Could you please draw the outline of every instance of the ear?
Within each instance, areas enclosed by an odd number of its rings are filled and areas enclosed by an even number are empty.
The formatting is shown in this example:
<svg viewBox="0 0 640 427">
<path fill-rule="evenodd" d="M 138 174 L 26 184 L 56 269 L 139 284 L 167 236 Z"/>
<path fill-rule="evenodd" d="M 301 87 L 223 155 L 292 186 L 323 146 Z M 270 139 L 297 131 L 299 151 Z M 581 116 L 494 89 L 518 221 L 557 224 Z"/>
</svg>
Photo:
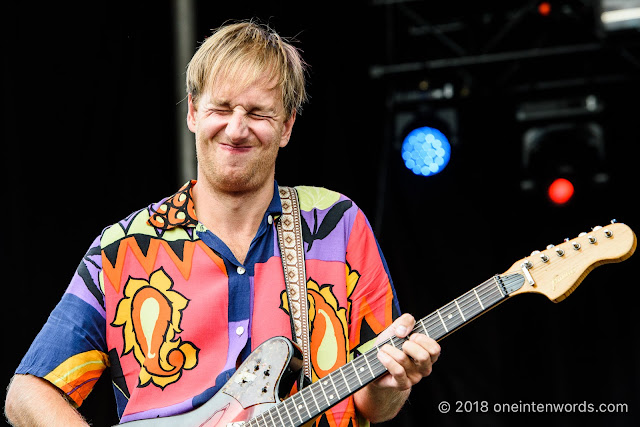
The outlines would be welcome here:
<svg viewBox="0 0 640 427">
<path fill-rule="evenodd" d="M 188 104 L 187 123 L 189 130 L 194 133 L 196 132 L 196 121 L 197 111 L 196 107 L 193 102 L 192 94 L 190 92 L 188 95 Z"/>
<path fill-rule="evenodd" d="M 279 143 L 280 148 L 284 148 L 288 144 L 296 117 L 296 112 L 297 111 L 293 110 L 291 117 L 284 122 L 283 127 L 283 131 L 281 139 L 280 144 Z"/>
</svg>

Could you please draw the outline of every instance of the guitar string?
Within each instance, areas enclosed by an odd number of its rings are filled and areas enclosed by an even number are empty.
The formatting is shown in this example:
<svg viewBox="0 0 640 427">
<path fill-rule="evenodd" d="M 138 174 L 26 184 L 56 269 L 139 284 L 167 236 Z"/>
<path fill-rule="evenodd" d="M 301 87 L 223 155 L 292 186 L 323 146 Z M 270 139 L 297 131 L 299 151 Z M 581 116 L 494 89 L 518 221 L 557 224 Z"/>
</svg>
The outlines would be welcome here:
<svg viewBox="0 0 640 427">
<path fill-rule="evenodd" d="M 474 313 L 458 324 L 457 322 L 450 331 L 462 325 L 497 302 L 506 297 L 504 291 L 499 288 L 500 284 L 496 282 L 495 277 L 486 281 L 417 322 L 413 332 L 418 332 L 421 328 L 425 331 L 438 331 L 438 338 L 448 333 L 443 324 L 444 316 L 441 321 L 437 313 L 446 309 L 454 311 L 454 307 L 448 308 L 457 301 L 461 311 L 469 313 L 471 307 Z M 386 371 L 377 358 L 377 350 L 381 345 L 397 340 L 396 345 L 400 345 L 405 339 L 392 338 L 375 346 L 376 352 L 371 350 L 362 355 L 369 368 L 363 371 L 364 365 L 356 367 L 359 358 L 355 359 L 350 364 L 346 364 L 301 391 L 300 395 L 311 394 L 313 385 L 317 388 L 323 387 L 321 381 L 328 378 L 333 374 L 339 374 L 343 376 L 344 382 L 354 384 L 354 379 L 358 379 L 358 384 L 353 389 L 359 387 L 361 383 L 366 384 Z M 312 419 L 313 417 L 307 405 L 296 405 L 294 394 L 261 414 L 262 418 L 266 422 L 265 413 L 274 421 L 274 411 L 282 421 L 278 407 L 288 405 L 287 409 L 293 409 L 301 422 L 305 422 L 305 418 Z M 314 405 L 319 414 L 351 394 L 351 388 L 347 385 L 336 387 L 331 377 L 337 396 L 328 401 L 325 395 L 326 407 L 320 407 L 314 397 Z M 363 381 L 361 375 L 357 373 L 357 368 L 361 368 L 361 372 L 367 372 L 367 378 Z M 507 285 L 516 281 L 513 277 L 507 277 L 503 279 Z M 485 300 L 485 304 L 480 304 L 477 297 L 470 295 L 475 289 L 480 301 Z M 307 418 L 301 415 L 298 409 L 304 409 L 307 414 Z M 352 367 L 352 372 L 348 372 L 347 367 Z M 255 420 L 259 423 L 258 417 L 249 421 Z M 463 302 L 465 298 L 471 302 Z M 432 320 L 428 325 L 424 322 Z M 455 317 L 459 317 L 459 311 Z M 479 307 L 477 314 L 475 310 Z M 292 418 L 290 421 L 295 423 Z"/>
<path fill-rule="evenodd" d="M 498 286 L 493 279 L 491 279 L 471 290 L 424 318 L 421 321 L 428 335 L 433 335 L 437 339 L 448 333 L 443 324 L 445 317 L 449 321 L 448 316 L 442 316 L 442 321 L 437 314 L 451 310 L 452 319 L 460 316 L 461 311 L 465 319 L 471 319 L 503 298 L 503 293 L 496 287 Z M 452 330 L 468 321 L 464 319 L 462 322 L 450 323 L 453 327 L 447 329 Z M 459 312 L 454 302 L 458 302 Z M 474 289 L 477 293 L 478 297 L 475 296 Z M 484 305 L 479 302 L 484 300 Z"/>
<path fill-rule="evenodd" d="M 489 307 L 504 297 L 504 292 L 497 288 L 499 285 L 493 278 L 476 287 L 482 300 L 483 298 Z M 417 332 L 421 330 L 436 330 L 445 331 L 441 334 L 444 335 L 447 331 L 442 324 L 444 320 L 440 321 L 436 316 L 437 312 L 435 312 L 430 315 L 422 319 L 418 323 L 413 332 Z M 351 373 L 349 371 L 345 376 L 343 371 L 341 374 L 348 378 L 347 381 L 353 382 L 354 378 L 360 379 L 356 369 L 353 369 Z M 365 354 L 366 361 L 371 365 L 371 363 L 378 364 L 377 356 L 375 356 L 375 352 Z M 397 348 L 405 339 L 397 339 L 397 337 L 392 337 L 391 341 Z M 453 302 L 441 307 L 438 312 L 450 306 Z M 456 323 L 453 329 L 466 322 L 464 321 L 459 324 Z M 425 320 L 432 320 L 429 324 L 425 325 Z M 475 313 L 468 317 L 470 319 L 479 313 Z M 480 306 L 478 302 L 474 302 L 473 306 Z M 385 343 L 377 344 L 376 349 Z M 463 299 L 468 293 L 458 298 Z M 346 392 L 350 391 L 347 385 Z M 469 308 L 467 303 L 465 309 Z M 393 342 L 396 338 L 398 342 Z M 438 324 L 437 328 L 433 327 Z M 339 391 L 345 391 L 344 389 Z"/>
<path fill-rule="evenodd" d="M 351 389 L 357 387 L 349 387 L 347 384 L 355 384 L 355 379 L 357 379 L 358 383 L 362 382 L 361 375 L 357 373 L 359 367 L 361 372 L 367 372 L 365 382 L 368 383 L 370 379 L 376 378 L 379 369 L 383 374 L 385 370 L 377 358 L 377 348 L 387 342 L 376 345 L 376 351 L 372 352 L 368 352 L 363 355 L 368 366 L 368 370 L 363 370 L 365 365 L 361 363 L 362 366 L 356 367 L 355 363 L 359 359 L 353 360 L 354 364 L 349 365 L 353 368 L 350 373 L 346 364 L 334 372 L 338 373 L 343 376 L 347 383 L 343 386 L 336 390 L 338 396 L 333 400 L 336 401 L 351 394 Z M 479 295 L 490 307 L 505 295 L 496 287 L 500 285 L 491 279 L 478 286 Z M 443 330 L 444 328 L 439 320 L 435 319 L 435 312 L 421 320 L 422 326 L 418 324 L 414 330 L 415 333 L 421 329 L 432 330 L 434 325 L 439 324 L 438 329 Z M 397 348 L 404 340 L 393 337 L 389 341 L 398 340 L 394 343 Z M 426 327 L 423 322 L 428 319 L 433 316 L 433 322 Z M 474 302 L 474 306 L 480 306 L 478 302 Z M 439 311 L 449 306 L 451 303 L 438 310 Z M 496 295 L 499 297 L 494 301 Z M 463 298 L 466 294 L 457 299 Z M 370 375 L 374 370 L 377 371 Z M 475 314 L 469 317 L 472 318 Z M 331 402 L 326 403 L 331 404 Z"/>
<path fill-rule="evenodd" d="M 335 371 L 344 377 L 346 384 L 336 389 L 338 396 L 333 400 L 336 401 L 351 394 L 351 389 L 357 387 L 349 387 L 348 384 L 355 384 L 354 378 L 358 380 L 358 383 L 362 382 L 361 375 L 357 373 L 358 369 L 355 364 L 359 359 L 355 359 L 351 365 L 351 372 L 348 371 L 348 366 L 346 365 Z M 504 297 L 503 292 L 496 287 L 500 285 L 492 279 L 478 286 L 479 294 L 485 301 L 489 307 L 500 299 Z M 369 371 L 375 371 L 370 377 L 368 370 L 363 370 L 365 365 L 361 363 L 360 372 L 367 372 L 365 382 L 368 383 L 370 378 L 375 378 L 386 370 L 382 365 L 377 358 L 376 352 L 369 352 L 364 354 L 364 361 L 368 364 Z M 419 329 L 432 329 L 435 324 L 442 323 L 435 319 L 435 312 L 421 320 L 422 325 L 417 325 L 413 332 L 421 331 Z M 397 348 L 405 339 L 397 339 L 397 337 L 392 337 L 391 341 L 398 340 L 394 343 Z M 428 326 L 424 327 L 424 320 L 428 320 L 432 316 L 434 321 Z M 442 310 L 452 304 L 450 303 L 437 311 Z M 475 302 L 474 306 L 479 306 L 479 303 Z M 444 329 L 442 325 L 439 325 L 439 329 Z M 381 345 L 386 343 L 382 343 L 377 345 L 376 349 Z M 457 299 L 463 298 L 466 294 Z M 473 318 L 475 314 L 469 317 Z M 494 300 L 497 295 L 498 298 Z M 331 402 L 326 403 L 331 404 Z"/>
<path fill-rule="evenodd" d="M 477 292 L 479 289 L 478 296 L 486 302 L 488 306 L 484 309 L 491 307 L 504 296 L 503 292 L 496 287 L 500 286 L 497 282 L 491 283 L 492 279 L 476 287 Z M 318 414 L 322 412 L 347 396 L 351 394 L 350 388 L 346 385 L 343 387 L 335 387 L 335 383 L 334 385 L 337 396 L 332 400 L 325 403 L 330 406 L 320 408 L 314 398 L 314 402 Z M 453 302 L 440 308 L 439 310 L 424 318 L 420 322 L 422 325 L 422 329 L 433 329 L 433 325 L 439 324 L 438 329 L 442 330 L 444 328 L 435 316 L 436 313 L 450 306 Z M 374 351 L 374 353 L 366 353 L 363 355 L 371 371 L 373 371 L 372 363 L 378 372 L 379 369 L 381 375 L 385 370 L 377 358 Z M 354 378 L 357 378 L 359 383 L 362 382 L 361 377 L 357 372 L 355 364 L 351 364 L 352 369 L 352 373 L 345 374 L 344 370 L 347 368 L 347 364 L 333 372 L 336 373 L 340 373 L 345 379 L 345 381 L 353 381 Z M 295 409 L 301 423 L 305 421 L 305 417 L 301 416 L 298 410 L 295 406 L 296 404 L 295 399 L 287 399 L 281 403 L 287 404 L 286 400 L 291 400 L 292 405 L 289 405 L 294 409 Z M 307 406 L 298 405 L 301 410 L 304 407 L 307 412 L 307 419 L 311 419 L 313 418 Z M 310 394 L 312 384 L 311 386 L 302 390 L 301 394 Z M 433 322 L 428 326 L 424 326 L 424 321 L 430 318 L 433 318 Z M 470 291 L 455 300 L 462 300 L 466 296 L 470 296 Z M 472 305 L 475 306 L 480 306 L 479 302 L 474 301 Z M 377 372 L 373 372 L 372 379 L 377 377 Z M 413 331 L 415 332 L 421 328 L 419 324 Z M 498 298 L 494 302 L 493 299 L 497 293 L 499 294 Z M 366 378 L 364 382 L 368 383 L 370 379 Z M 273 414 L 269 413 L 268 415 L 273 419 Z M 370 356 L 374 356 L 376 358 L 371 357 L 371 362 L 368 360 Z M 469 304 L 466 304 L 465 309 L 468 309 Z M 405 341 L 402 339 L 397 340 L 400 342 Z M 492 297 L 489 301 L 487 297 Z M 470 319 L 474 317 L 476 315 L 472 315 Z M 321 384 L 317 381 L 315 384 Z M 392 337 L 391 341 L 396 337 Z M 460 326 L 459 324 L 454 327 Z M 262 418 L 266 421 L 266 418 Z M 482 311 L 482 306 L 480 311 Z"/>
<path fill-rule="evenodd" d="M 502 299 L 506 297 L 504 291 L 498 287 L 501 285 L 493 278 L 476 287 L 479 297 L 484 300 L 486 305 L 485 309 L 489 308 Z M 436 317 L 437 312 L 447 309 L 454 311 L 453 305 L 454 301 L 442 307 L 437 311 L 418 321 L 417 325 L 413 332 L 419 332 L 431 330 L 445 331 L 435 335 L 439 338 L 449 332 L 443 327 L 444 318 L 441 322 L 438 316 Z M 484 310 L 475 297 L 471 305 L 475 307 L 480 307 L 480 310 L 472 312 L 469 317 L 469 302 L 460 307 L 462 312 L 463 307 L 468 314 L 462 322 L 456 322 L 449 331 L 450 331 L 462 325 Z M 357 372 L 347 374 L 350 381 L 359 377 Z M 507 286 L 516 281 L 512 276 L 505 279 Z M 453 301 L 463 300 L 463 298 L 470 298 L 470 291 Z M 401 344 L 405 339 L 398 339 L 398 343 L 393 344 Z M 372 361 L 377 364 L 377 355 L 374 361 L 372 357 Z M 429 324 L 425 325 L 427 320 L 432 320 Z M 386 343 L 380 343 L 377 347 Z M 393 340 L 398 337 L 392 337 Z M 367 358 L 372 355 L 366 355 Z"/>
</svg>

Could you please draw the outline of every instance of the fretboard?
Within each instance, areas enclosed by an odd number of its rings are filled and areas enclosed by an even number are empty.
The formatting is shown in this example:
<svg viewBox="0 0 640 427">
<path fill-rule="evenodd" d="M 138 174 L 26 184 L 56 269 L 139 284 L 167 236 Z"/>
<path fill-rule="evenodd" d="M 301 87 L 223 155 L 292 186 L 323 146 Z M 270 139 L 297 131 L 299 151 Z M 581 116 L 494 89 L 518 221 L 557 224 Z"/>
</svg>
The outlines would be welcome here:
<svg viewBox="0 0 640 427">
<path fill-rule="evenodd" d="M 328 375 L 247 422 L 246 426 L 299 426 L 314 418 L 387 372 L 377 357 L 378 349 L 387 343 L 399 349 L 407 338 L 392 337 L 392 338 L 375 346 L 368 351 Z M 507 298 L 511 291 L 520 287 L 524 281 L 524 277 L 518 273 L 503 277 L 495 276 L 418 321 L 411 333 L 423 333 L 437 341 L 443 338 L 502 301 Z"/>
</svg>

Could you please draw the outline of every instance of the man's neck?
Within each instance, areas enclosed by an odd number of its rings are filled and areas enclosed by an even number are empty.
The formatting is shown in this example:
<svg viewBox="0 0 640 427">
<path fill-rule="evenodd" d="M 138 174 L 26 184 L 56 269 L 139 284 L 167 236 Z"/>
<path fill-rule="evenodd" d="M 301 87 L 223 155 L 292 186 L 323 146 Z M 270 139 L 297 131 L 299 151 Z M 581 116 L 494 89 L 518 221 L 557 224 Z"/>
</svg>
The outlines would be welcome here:
<svg viewBox="0 0 640 427">
<path fill-rule="evenodd" d="M 253 191 L 239 192 L 224 192 L 207 185 L 205 181 L 198 181 L 193 188 L 193 194 L 196 212 L 198 220 L 221 239 L 230 249 L 239 261 L 243 263 L 252 240 L 260 225 L 273 196 L 273 181 Z"/>
</svg>

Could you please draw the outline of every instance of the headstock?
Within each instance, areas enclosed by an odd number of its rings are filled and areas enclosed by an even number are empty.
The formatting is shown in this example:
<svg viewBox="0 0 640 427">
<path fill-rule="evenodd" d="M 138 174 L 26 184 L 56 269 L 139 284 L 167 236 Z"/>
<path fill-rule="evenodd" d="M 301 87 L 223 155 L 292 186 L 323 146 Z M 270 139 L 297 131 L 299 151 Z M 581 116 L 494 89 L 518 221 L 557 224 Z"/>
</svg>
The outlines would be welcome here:
<svg viewBox="0 0 640 427">
<path fill-rule="evenodd" d="M 571 294 L 592 269 L 600 265 L 624 261 L 634 253 L 637 242 L 634 232 L 625 224 L 613 222 L 605 227 L 595 227 L 590 233 L 582 233 L 577 237 L 571 240 L 566 240 L 558 245 L 550 245 L 543 251 L 534 251 L 531 255 L 516 262 L 505 274 L 519 273 L 525 277 L 524 284 L 518 289 L 510 292 L 510 296 L 531 292 L 544 294 L 555 303 L 561 301 Z"/>
</svg>

